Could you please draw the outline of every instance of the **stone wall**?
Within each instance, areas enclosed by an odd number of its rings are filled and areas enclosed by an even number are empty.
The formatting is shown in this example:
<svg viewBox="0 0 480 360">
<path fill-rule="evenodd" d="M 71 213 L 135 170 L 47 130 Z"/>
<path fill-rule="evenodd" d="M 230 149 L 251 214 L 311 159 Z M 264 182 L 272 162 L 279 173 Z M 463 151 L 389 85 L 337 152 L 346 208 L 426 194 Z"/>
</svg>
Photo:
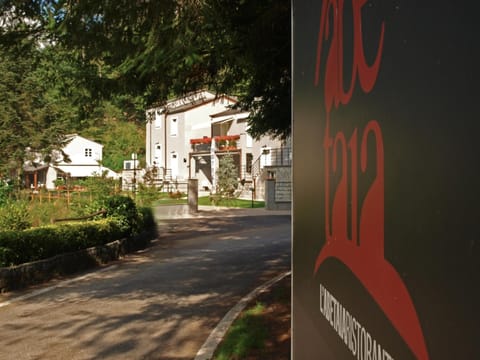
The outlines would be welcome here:
<svg viewBox="0 0 480 360">
<path fill-rule="evenodd" d="M 147 246 L 150 240 L 154 236 L 153 231 L 143 233 L 137 237 L 118 240 L 102 246 L 94 247 L 70 253 L 62 254 L 51 258 L 9 267 L 0 268 L 0 292 L 18 289 L 31 285 L 47 281 L 57 276 L 66 275 L 85 270 L 118 259 L 127 253 L 133 251 L 138 250 Z"/>
<path fill-rule="evenodd" d="M 291 166 L 270 166 L 264 168 L 265 182 L 265 206 L 267 210 L 287 210 L 291 209 L 292 190 L 291 173 Z"/>
</svg>

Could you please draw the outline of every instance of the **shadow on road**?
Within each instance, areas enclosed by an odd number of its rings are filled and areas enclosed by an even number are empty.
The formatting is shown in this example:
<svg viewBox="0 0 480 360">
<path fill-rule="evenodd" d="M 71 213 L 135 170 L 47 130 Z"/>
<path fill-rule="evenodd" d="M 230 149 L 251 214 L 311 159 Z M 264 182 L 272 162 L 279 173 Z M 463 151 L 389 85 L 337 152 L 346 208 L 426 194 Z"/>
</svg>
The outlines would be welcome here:
<svg viewBox="0 0 480 360">
<path fill-rule="evenodd" d="M 126 257 L 114 269 L 94 274 L 87 279 L 69 283 L 18 306 L 16 312 L 10 312 L 0 309 L 2 338 L 0 344 L 5 359 L 89 359 L 93 358 L 110 359 L 192 359 L 198 349 L 221 318 L 238 300 L 260 284 L 279 273 L 290 269 L 290 217 L 286 215 L 272 216 L 253 216 L 194 218 L 186 219 L 158 219 L 159 237 L 149 249 Z M 29 357 L 19 355 L 19 348 L 28 350 Z"/>
</svg>

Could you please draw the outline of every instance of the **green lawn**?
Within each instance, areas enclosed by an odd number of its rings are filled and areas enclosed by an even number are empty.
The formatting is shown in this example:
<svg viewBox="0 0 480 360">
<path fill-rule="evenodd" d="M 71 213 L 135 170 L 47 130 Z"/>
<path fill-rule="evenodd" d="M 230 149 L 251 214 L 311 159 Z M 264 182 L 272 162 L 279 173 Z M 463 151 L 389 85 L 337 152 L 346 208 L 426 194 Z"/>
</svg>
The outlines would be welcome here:
<svg viewBox="0 0 480 360">
<path fill-rule="evenodd" d="M 228 331 L 224 339 L 215 352 L 214 360 L 221 360 L 242 359 L 253 349 L 262 349 L 264 346 L 264 342 L 267 335 L 267 328 L 262 318 L 262 314 L 265 310 L 265 306 L 261 303 L 257 303 L 255 306 L 247 310 L 237 319 L 234 322 Z"/>
<path fill-rule="evenodd" d="M 213 204 L 211 200 L 210 196 L 202 196 L 204 197 L 199 197 L 198 201 L 198 205 L 202 205 L 209 206 L 213 205 L 220 206 L 239 208 L 265 208 L 265 201 L 254 201 L 250 200 L 240 199 L 232 198 L 234 199 L 222 199 L 217 201 L 217 204 Z"/>
<path fill-rule="evenodd" d="M 198 205 L 205 206 L 220 206 L 236 208 L 265 208 L 265 201 L 254 201 L 242 199 L 235 199 L 237 198 L 229 199 L 222 199 L 218 200 L 216 204 L 213 203 L 210 196 L 203 196 L 198 198 Z M 155 205 L 168 205 L 187 204 L 187 198 L 183 197 L 184 198 L 177 199 L 171 198 L 167 196 L 162 196 L 161 198 L 155 201 Z"/>
<path fill-rule="evenodd" d="M 185 198 L 175 199 L 166 197 L 164 198 L 163 198 L 156 200 L 154 204 L 157 205 L 172 205 L 187 204 L 187 198 Z"/>
</svg>

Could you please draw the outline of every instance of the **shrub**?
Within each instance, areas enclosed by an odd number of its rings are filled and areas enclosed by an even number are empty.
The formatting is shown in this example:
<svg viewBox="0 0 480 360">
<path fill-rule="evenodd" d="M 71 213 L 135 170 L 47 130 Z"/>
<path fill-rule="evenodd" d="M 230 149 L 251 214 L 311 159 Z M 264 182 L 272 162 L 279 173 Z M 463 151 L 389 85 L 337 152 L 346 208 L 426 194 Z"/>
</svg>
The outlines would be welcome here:
<svg viewBox="0 0 480 360">
<path fill-rule="evenodd" d="M 89 192 L 93 193 L 95 198 L 103 199 L 116 193 L 119 184 L 118 180 L 110 179 L 112 178 L 107 178 L 106 172 L 101 174 L 97 174 L 97 176 L 89 177 L 83 180 L 79 181 L 77 185 L 87 189 Z"/>
<path fill-rule="evenodd" d="M 16 263 L 15 254 L 10 248 L 4 247 L 0 247 L 0 266 L 6 266 L 10 264 Z"/>
<path fill-rule="evenodd" d="M 113 195 L 115 196 L 108 197 L 105 202 L 105 209 L 107 212 L 107 217 L 115 217 L 127 228 L 131 230 L 131 234 L 135 234 L 138 230 L 138 213 L 135 202 L 130 197 L 118 195 Z"/>
<path fill-rule="evenodd" d="M 155 225 L 155 221 L 153 212 L 151 208 L 147 207 L 140 207 L 138 208 L 139 220 L 139 228 L 143 229 L 152 227 Z"/>
<path fill-rule="evenodd" d="M 155 224 L 152 208 L 143 207 L 138 209 L 131 198 L 122 196 L 113 196 L 105 199 L 105 208 L 107 212 L 107 218 L 82 222 L 65 223 L 21 230 L 14 230 L 0 231 L 0 266 L 6 266 L 15 265 L 47 258 L 64 253 L 71 252 L 95 246 L 103 245 L 107 243 L 137 234 L 139 229 L 151 227 Z"/>
<path fill-rule="evenodd" d="M 233 158 L 231 154 L 228 153 L 219 159 L 219 167 L 217 170 L 217 180 L 216 193 L 223 197 L 232 197 L 234 193 L 238 186 L 238 171 Z"/>
<path fill-rule="evenodd" d="M 4 180 L 0 180 L 0 206 L 6 204 L 9 200 L 13 192 L 14 188 L 12 184 Z"/>
<path fill-rule="evenodd" d="M 0 231 L 9 230 L 23 230 L 31 227 L 31 221 L 28 209 L 27 203 L 22 201 L 17 201 L 13 202 L 7 202 L 4 206 L 0 207 Z"/>
<path fill-rule="evenodd" d="M 0 232 L 0 266 L 6 266 L 15 265 L 47 258 L 64 253 L 76 251 L 90 247 L 102 245 L 129 236 L 119 224 L 118 218 L 114 218 L 105 219 L 82 223 L 72 223 L 33 228 L 22 231 L 8 231 Z"/>
</svg>

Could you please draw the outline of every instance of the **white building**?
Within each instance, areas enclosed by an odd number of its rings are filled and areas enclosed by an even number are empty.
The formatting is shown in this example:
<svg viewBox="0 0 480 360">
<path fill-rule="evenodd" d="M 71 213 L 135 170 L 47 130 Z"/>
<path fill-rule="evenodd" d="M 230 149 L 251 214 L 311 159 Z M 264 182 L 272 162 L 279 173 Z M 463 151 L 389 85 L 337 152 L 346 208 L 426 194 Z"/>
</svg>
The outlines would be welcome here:
<svg viewBox="0 0 480 360">
<path fill-rule="evenodd" d="M 231 105 L 235 103 L 234 99 L 226 96 L 218 97 L 207 91 L 200 91 L 168 102 L 165 106 L 152 108 L 147 110 L 146 147 L 146 160 L 147 168 L 155 166 L 159 169 L 159 174 L 163 179 L 180 180 L 189 179 L 190 171 L 189 159 L 191 150 L 190 139 L 199 138 L 211 136 L 211 122 L 210 115 L 226 110 Z"/>
<path fill-rule="evenodd" d="M 238 177 L 245 185 L 246 189 L 261 186 L 256 182 L 265 178 L 262 174 L 263 168 L 280 163 L 291 164 L 291 152 L 286 143 L 265 136 L 256 142 L 247 132 L 249 113 L 231 108 L 236 103 L 235 99 L 227 96 L 217 97 L 208 91 L 201 91 L 182 98 L 170 101 L 164 106 L 147 109 L 146 148 L 146 159 L 147 167 L 156 167 L 158 171 L 159 182 L 184 181 L 189 178 L 198 178 L 200 190 L 214 191 L 216 182 L 216 171 L 220 158 L 228 153 L 232 155 L 239 171 Z"/>
<path fill-rule="evenodd" d="M 34 188 L 44 187 L 51 190 L 56 188 L 54 183 L 58 178 L 81 179 L 94 176 L 106 175 L 111 178 L 118 178 L 118 174 L 111 170 L 101 165 L 103 157 L 103 145 L 75 134 L 67 135 L 67 143 L 62 150 L 65 155 L 58 151 L 52 154 L 53 159 L 50 164 L 46 164 L 39 160 L 30 161 L 24 165 L 25 181 L 26 186 Z"/>
</svg>

